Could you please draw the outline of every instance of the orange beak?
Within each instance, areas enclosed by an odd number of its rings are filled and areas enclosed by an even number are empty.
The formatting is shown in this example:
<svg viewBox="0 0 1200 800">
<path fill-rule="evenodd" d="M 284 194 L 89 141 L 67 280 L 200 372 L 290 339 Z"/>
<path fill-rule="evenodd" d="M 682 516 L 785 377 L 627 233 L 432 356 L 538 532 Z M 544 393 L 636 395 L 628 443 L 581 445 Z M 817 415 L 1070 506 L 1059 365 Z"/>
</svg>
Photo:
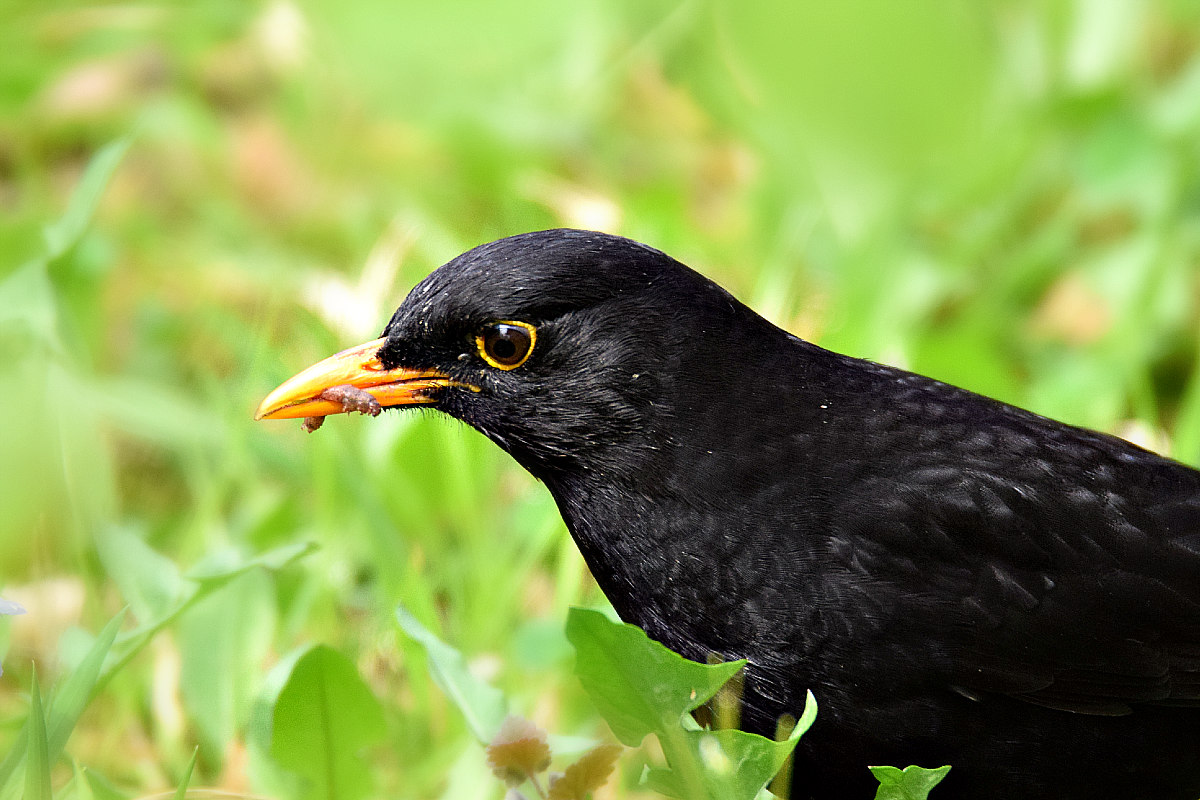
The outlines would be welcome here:
<svg viewBox="0 0 1200 800">
<path fill-rule="evenodd" d="M 381 338 L 343 351 L 312 366 L 284 382 L 263 400 L 255 414 L 255 420 L 318 417 L 341 413 L 347 410 L 344 404 L 321 398 L 323 392 L 336 386 L 349 385 L 367 392 L 383 407 L 426 405 L 434 402 L 434 392 L 447 387 L 464 385 L 435 370 L 385 369 L 376 356 L 385 339 Z"/>
</svg>

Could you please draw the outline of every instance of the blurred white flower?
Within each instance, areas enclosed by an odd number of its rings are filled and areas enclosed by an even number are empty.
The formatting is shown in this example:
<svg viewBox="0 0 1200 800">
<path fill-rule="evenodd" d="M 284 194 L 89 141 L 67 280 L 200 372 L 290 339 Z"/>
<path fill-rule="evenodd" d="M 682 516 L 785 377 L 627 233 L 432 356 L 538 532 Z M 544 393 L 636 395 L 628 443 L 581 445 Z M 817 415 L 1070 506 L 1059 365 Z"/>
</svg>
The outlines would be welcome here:
<svg viewBox="0 0 1200 800">
<path fill-rule="evenodd" d="M 308 52 L 309 26 L 300 8 L 289 0 L 273 0 L 266 7 L 254 26 L 254 32 L 262 51 L 272 66 L 281 73 L 293 72 L 302 65 Z"/>
<path fill-rule="evenodd" d="M 566 181 L 539 172 L 525 175 L 520 182 L 519 188 L 523 196 L 540 203 L 556 214 L 564 226 L 608 232 L 619 231 L 622 219 L 621 209 L 617 202 L 594 188 Z"/>
<path fill-rule="evenodd" d="M 0 615 L 18 615 L 26 613 L 26 609 L 18 603 L 0 598 Z M 0 675 L 4 674 L 2 668 L 0 668 Z"/>
<path fill-rule="evenodd" d="M 391 314 L 395 283 L 402 261 L 416 238 L 414 228 L 398 216 L 394 219 L 374 246 L 357 281 L 351 281 L 340 275 L 329 273 L 314 275 L 306 283 L 303 290 L 303 299 L 306 305 L 321 317 L 330 328 L 349 338 L 360 339 L 377 336 L 380 326 Z"/>
<path fill-rule="evenodd" d="M 0 598 L 0 615 L 18 615 L 26 613 L 26 609 L 18 603 Z"/>
</svg>

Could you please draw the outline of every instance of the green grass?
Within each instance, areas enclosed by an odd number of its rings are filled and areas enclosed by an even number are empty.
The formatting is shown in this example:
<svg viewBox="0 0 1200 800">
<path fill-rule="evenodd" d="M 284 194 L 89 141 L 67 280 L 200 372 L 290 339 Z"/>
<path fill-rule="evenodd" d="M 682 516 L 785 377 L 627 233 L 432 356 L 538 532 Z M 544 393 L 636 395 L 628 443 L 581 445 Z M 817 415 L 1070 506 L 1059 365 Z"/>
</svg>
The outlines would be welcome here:
<svg viewBox="0 0 1200 800">
<path fill-rule="evenodd" d="M 423 649 L 395 626 L 398 603 L 463 654 L 526 714 L 554 733 L 598 736 L 603 727 L 574 677 L 563 627 L 569 606 L 603 603 L 545 492 L 473 431 L 428 413 L 335 419 L 311 437 L 294 425 L 252 422 L 253 408 L 269 388 L 322 356 L 375 335 L 415 280 L 468 247 L 506 234 L 560 225 L 597 226 L 654 244 L 713 277 L 781 325 L 829 347 L 906 366 L 1080 424 L 1133 436 L 1193 464 L 1200 461 L 1200 15 L 1186 2 L 764 4 L 627 2 L 451 4 L 233 2 L 100 4 L 18 1 L 0 7 L 0 597 L 19 600 L 30 613 L 0 620 L 0 755 L 40 725 L 51 761 L 27 783 L 37 794 L 130 797 L 187 785 L 294 795 L 254 722 L 289 659 L 324 645 L 354 667 L 380 708 L 383 734 L 367 750 L 374 790 L 402 799 L 502 795 L 458 712 L 430 679 Z M 92 701 L 55 758 L 56 721 L 77 704 L 99 631 L 129 608 Z M 628 762 L 621 797 L 638 770 Z M 315 543 L 301 558 L 286 547 Z"/>
</svg>

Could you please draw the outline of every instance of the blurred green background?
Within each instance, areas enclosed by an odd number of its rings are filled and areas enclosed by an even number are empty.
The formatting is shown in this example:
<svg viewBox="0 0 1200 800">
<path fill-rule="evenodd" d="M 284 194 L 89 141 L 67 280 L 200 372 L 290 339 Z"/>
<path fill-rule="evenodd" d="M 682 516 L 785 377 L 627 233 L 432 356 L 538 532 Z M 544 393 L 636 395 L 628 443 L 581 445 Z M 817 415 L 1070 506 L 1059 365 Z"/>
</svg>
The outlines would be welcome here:
<svg viewBox="0 0 1200 800">
<path fill-rule="evenodd" d="M 366 753 L 369 791 L 401 798 L 501 796 L 456 711 L 429 680 L 422 650 L 395 628 L 398 602 L 467 655 L 473 670 L 506 689 L 521 712 L 559 733 L 598 736 L 602 729 L 572 678 L 562 626 L 569 605 L 602 603 L 546 492 L 473 431 L 428 413 L 336 418 L 311 437 L 294 424 L 252 422 L 257 401 L 281 380 L 331 352 L 375 336 L 412 283 L 462 250 L 503 235 L 562 225 L 607 230 L 655 245 L 712 277 L 777 323 L 824 346 L 910 368 L 1068 421 L 1118 433 L 1194 464 L 1200 462 L 1200 12 L 1197 2 L 643 2 L 400 2 L 288 0 L 110 4 L 12 0 L 0 3 L 0 596 L 23 603 L 29 614 L 0 618 L 0 756 L 10 749 L 28 713 L 34 663 L 43 687 L 71 669 L 95 631 L 127 605 L 126 628 L 164 622 L 99 691 L 53 772 L 59 788 L 84 766 L 97 793 L 128 797 L 171 788 L 199 744 L 194 785 L 298 797 L 254 722 L 275 664 L 302 644 L 325 643 L 351 661 L 380 704 L 385 731 Z M 299 540 L 317 543 L 315 552 L 275 570 L 252 569 L 190 604 L 188 570 L 236 563 Z M 632 796 L 635 764 L 602 797 Z"/>
</svg>

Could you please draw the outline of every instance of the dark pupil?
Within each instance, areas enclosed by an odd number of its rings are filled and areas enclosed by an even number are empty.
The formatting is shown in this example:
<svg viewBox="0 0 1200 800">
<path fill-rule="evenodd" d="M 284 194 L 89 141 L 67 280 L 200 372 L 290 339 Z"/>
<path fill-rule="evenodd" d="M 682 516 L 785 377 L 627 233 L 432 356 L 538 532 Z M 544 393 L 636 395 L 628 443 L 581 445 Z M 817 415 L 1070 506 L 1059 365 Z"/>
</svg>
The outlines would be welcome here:
<svg viewBox="0 0 1200 800">
<path fill-rule="evenodd" d="M 501 338 L 506 334 L 499 334 L 493 343 L 493 356 L 500 360 L 507 360 L 512 358 L 516 352 L 516 345 L 510 338 Z"/>
<path fill-rule="evenodd" d="M 528 346 L 528 336 L 526 332 L 514 326 L 501 325 L 496 327 L 489 341 L 490 355 L 499 362 L 506 364 L 518 361 L 524 356 Z"/>
</svg>

